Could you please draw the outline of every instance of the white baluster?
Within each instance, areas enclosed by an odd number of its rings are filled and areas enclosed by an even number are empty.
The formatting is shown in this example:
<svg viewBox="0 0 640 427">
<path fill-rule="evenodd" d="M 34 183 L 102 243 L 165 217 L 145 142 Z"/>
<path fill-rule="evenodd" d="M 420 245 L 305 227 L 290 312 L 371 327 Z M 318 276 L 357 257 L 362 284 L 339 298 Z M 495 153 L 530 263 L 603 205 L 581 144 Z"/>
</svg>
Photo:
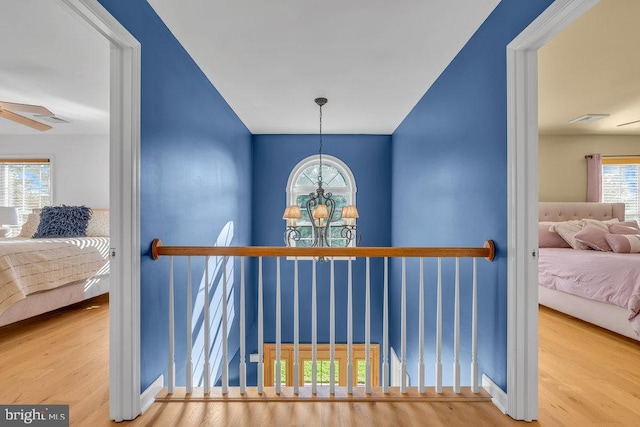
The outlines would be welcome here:
<svg viewBox="0 0 640 427">
<path fill-rule="evenodd" d="M 276 337 L 276 366 L 275 393 L 280 396 L 281 392 L 281 285 L 280 262 L 280 257 L 276 257 L 276 262 L 276 331 L 275 329 Z"/>
<path fill-rule="evenodd" d="M 384 257 L 384 291 L 383 314 L 383 385 L 383 393 L 389 393 L 389 360 L 388 349 L 389 345 L 388 336 L 388 324 L 389 320 L 388 313 L 388 258 Z"/>
<path fill-rule="evenodd" d="M 425 317 L 424 308 L 424 262 L 423 258 L 420 258 L 420 279 L 419 302 L 419 358 L 418 367 L 419 373 L 418 377 L 419 385 L 418 384 L 419 393 L 425 393 L 425 373 L 424 356 L 425 334 L 424 315 Z"/>
<path fill-rule="evenodd" d="M 353 394 L 353 362 L 352 358 L 353 348 L 353 310 L 352 287 L 352 260 L 349 256 L 348 263 L 348 292 L 347 311 L 348 309 L 347 318 L 347 359 L 347 394 Z"/>
<path fill-rule="evenodd" d="M 407 393 L 407 384 L 406 377 L 407 371 L 406 354 L 407 350 L 406 335 L 407 331 L 406 318 L 406 258 L 402 257 L 402 281 L 401 285 L 402 287 L 401 291 L 402 295 L 401 304 L 401 393 Z"/>
<path fill-rule="evenodd" d="M 244 256 L 240 258 L 241 264 L 241 277 L 240 281 L 241 286 L 240 293 L 240 364 L 239 368 L 240 394 L 243 395 L 246 393 L 246 359 L 245 336 L 246 332 L 245 319 L 245 258 Z"/>
<path fill-rule="evenodd" d="M 186 314 L 187 318 L 186 333 L 187 342 L 186 344 L 187 348 L 186 363 L 186 393 L 189 394 L 193 392 L 193 374 L 192 351 L 193 346 L 192 337 L 192 283 L 191 260 L 191 256 L 188 256 L 188 268 L 187 291 L 187 307 Z"/>
<path fill-rule="evenodd" d="M 312 394 L 317 395 L 317 309 L 316 286 L 316 262 L 315 258 L 312 262 Z"/>
<path fill-rule="evenodd" d="M 169 299 L 168 303 L 169 307 L 168 319 L 169 323 L 169 348 L 168 375 L 168 393 L 171 394 L 174 392 L 175 382 L 175 361 L 174 338 L 174 284 L 173 261 L 173 256 L 170 256 L 170 260 Z"/>
<path fill-rule="evenodd" d="M 478 383 L 478 374 L 477 351 L 477 259 L 473 257 L 473 272 L 472 295 L 472 343 L 471 366 L 471 390 L 474 394 L 479 392 Z"/>
<path fill-rule="evenodd" d="M 456 393 L 460 393 L 460 366 L 459 362 L 460 320 L 459 272 L 459 258 L 455 258 L 455 288 L 454 311 L 454 346 L 453 369 L 453 379 L 454 385 L 452 390 Z"/>
<path fill-rule="evenodd" d="M 299 395 L 299 373 L 300 375 L 299 366 L 299 293 L 298 270 L 298 260 L 296 256 L 294 263 L 294 351 L 293 372 L 294 394 Z"/>
<path fill-rule="evenodd" d="M 205 259 L 205 277 L 204 300 L 204 368 L 204 393 L 209 395 L 211 384 L 210 377 L 211 373 L 210 362 L 210 311 L 209 288 L 210 284 L 209 269 L 209 255 Z"/>
<path fill-rule="evenodd" d="M 264 394 L 264 359 L 263 348 L 264 346 L 263 335 L 263 274 L 262 257 L 259 257 L 258 266 L 258 339 L 258 355 L 259 360 L 257 369 L 258 381 L 258 394 Z"/>
<path fill-rule="evenodd" d="M 370 322 L 371 318 L 370 297 L 370 258 L 366 257 L 366 293 L 365 300 L 366 298 L 365 315 L 365 390 L 366 394 L 371 394 L 371 374 L 370 351 Z"/>
<path fill-rule="evenodd" d="M 335 371 L 335 292 L 334 261 L 333 257 L 330 262 L 330 357 L 329 376 L 330 374 L 329 383 L 329 390 L 330 394 L 335 394 L 335 383 L 334 379 Z"/>
<path fill-rule="evenodd" d="M 228 324 L 227 303 L 228 305 L 227 286 L 227 259 L 226 255 L 223 259 L 223 287 L 222 291 L 223 296 L 222 303 L 222 352 L 222 394 L 228 394 Z"/>
<path fill-rule="evenodd" d="M 438 258 L 437 263 L 437 289 L 436 312 L 436 347 L 435 370 L 435 389 L 436 393 L 442 393 L 442 283 L 441 276 L 442 269 L 441 262 L 441 258 Z"/>
</svg>

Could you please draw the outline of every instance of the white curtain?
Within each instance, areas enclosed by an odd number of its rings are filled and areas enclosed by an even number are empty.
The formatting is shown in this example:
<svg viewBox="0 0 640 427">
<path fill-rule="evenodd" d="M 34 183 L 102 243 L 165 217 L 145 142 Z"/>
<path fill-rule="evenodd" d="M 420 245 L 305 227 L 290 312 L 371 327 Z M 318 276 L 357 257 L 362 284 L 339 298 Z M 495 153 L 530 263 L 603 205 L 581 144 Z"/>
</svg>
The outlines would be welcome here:
<svg viewBox="0 0 640 427">
<path fill-rule="evenodd" d="M 600 153 L 595 153 L 584 157 L 586 157 L 587 163 L 587 202 L 601 202 L 602 194 L 602 157 Z"/>
</svg>

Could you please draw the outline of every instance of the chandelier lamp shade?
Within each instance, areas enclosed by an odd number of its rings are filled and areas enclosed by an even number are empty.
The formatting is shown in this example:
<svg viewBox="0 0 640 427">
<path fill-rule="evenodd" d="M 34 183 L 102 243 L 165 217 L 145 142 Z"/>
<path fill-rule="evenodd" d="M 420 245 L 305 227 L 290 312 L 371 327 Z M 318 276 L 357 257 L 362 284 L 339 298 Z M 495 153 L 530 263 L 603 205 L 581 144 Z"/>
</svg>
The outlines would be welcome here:
<svg viewBox="0 0 640 427">
<path fill-rule="evenodd" d="M 327 102 L 327 98 L 316 98 L 315 102 L 319 107 L 319 164 L 317 180 L 317 187 L 314 192 L 310 193 L 302 206 L 296 205 L 290 205 L 284 210 L 283 218 L 286 222 L 286 229 L 284 235 L 284 241 L 287 246 L 295 246 L 302 238 L 299 221 L 302 217 L 303 209 L 311 223 L 312 236 L 311 237 L 311 247 L 330 247 L 336 241 L 342 241 L 345 247 L 354 243 L 358 244 L 362 236 L 356 226 L 356 220 L 359 216 L 358 211 L 355 205 L 343 206 L 339 219 L 336 214 L 338 206 L 336 201 L 331 192 L 326 192 L 323 186 L 322 169 L 323 171 L 322 156 L 323 143 L 322 136 L 322 108 Z M 335 231 L 332 233 L 331 229 L 338 230 L 341 238 L 332 240 L 330 236 L 335 236 Z"/>
</svg>

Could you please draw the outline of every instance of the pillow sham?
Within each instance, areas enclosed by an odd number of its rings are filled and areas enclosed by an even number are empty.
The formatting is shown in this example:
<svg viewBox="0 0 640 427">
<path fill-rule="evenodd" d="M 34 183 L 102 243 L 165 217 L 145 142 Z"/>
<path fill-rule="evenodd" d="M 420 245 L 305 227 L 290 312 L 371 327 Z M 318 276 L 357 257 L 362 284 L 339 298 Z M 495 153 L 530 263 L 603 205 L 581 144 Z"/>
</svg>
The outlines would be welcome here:
<svg viewBox="0 0 640 427">
<path fill-rule="evenodd" d="M 605 237 L 607 232 L 596 226 L 592 225 L 586 225 L 574 236 L 577 241 L 584 244 L 592 249 L 600 251 L 612 251 L 611 247 L 608 243 Z"/>
<path fill-rule="evenodd" d="M 580 242 L 575 239 L 575 235 L 582 229 L 582 224 L 581 220 L 568 220 L 570 221 L 558 222 L 551 226 L 549 230 L 557 232 L 573 249 L 584 250 L 590 249 L 588 246 Z"/>
<path fill-rule="evenodd" d="M 109 237 L 109 209 L 92 209 L 92 214 L 89 220 L 86 232 L 86 237 Z"/>
<path fill-rule="evenodd" d="M 618 218 L 613 218 L 609 220 L 603 220 L 605 221 L 600 220 L 590 219 L 585 218 L 580 220 L 581 223 L 583 227 L 587 225 L 590 225 L 599 228 L 603 231 L 608 232 L 608 229 L 609 225 L 620 223 Z"/>
<path fill-rule="evenodd" d="M 612 249 L 616 253 L 640 253 L 640 234 L 632 235 L 620 234 L 616 234 L 606 233 L 605 238 Z"/>
<path fill-rule="evenodd" d="M 77 237 L 86 236 L 86 231 L 89 219 L 91 216 L 91 209 L 85 206 L 69 206 L 63 205 L 61 206 L 49 206 L 42 208 L 40 215 L 40 221 L 36 233 L 32 236 L 35 238 L 60 237 Z"/>
<path fill-rule="evenodd" d="M 572 247 L 555 231 L 550 231 L 549 228 L 556 223 L 546 221 L 548 222 L 539 222 L 538 226 L 539 238 L 539 248 L 568 248 Z"/>
<path fill-rule="evenodd" d="M 609 232 L 613 234 L 640 234 L 640 228 L 637 223 L 638 222 L 633 221 L 621 222 L 617 224 L 609 224 Z"/>
<path fill-rule="evenodd" d="M 21 230 L 17 237 L 28 238 L 32 238 L 36 232 L 39 224 L 39 220 L 40 214 L 39 212 L 34 212 L 29 214 L 26 221 L 22 226 Z"/>
</svg>

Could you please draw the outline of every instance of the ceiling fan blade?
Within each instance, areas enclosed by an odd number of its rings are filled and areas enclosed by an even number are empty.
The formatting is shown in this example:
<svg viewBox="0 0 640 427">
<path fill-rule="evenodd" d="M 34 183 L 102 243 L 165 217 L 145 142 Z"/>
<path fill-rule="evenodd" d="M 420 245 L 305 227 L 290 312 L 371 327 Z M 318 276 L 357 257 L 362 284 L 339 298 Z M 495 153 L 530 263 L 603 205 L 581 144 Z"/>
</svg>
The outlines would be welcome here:
<svg viewBox="0 0 640 427">
<path fill-rule="evenodd" d="M 23 104 L 6 102 L 0 101 L 0 109 L 13 111 L 28 112 L 26 113 L 39 114 L 53 116 L 54 114 L 46 108 L 42 106 L 33 105 L 29 104 Z"/>
<path fill-rule="evenodd" d="M 44 131 L 51 129 L 52 127 L 47 125 L 23 116 L 19 115 L 7 110 L 2 109 L 0 112 L 0 117 L 2 117 L 32 128 L 37 130 Z"/>
</svg>

